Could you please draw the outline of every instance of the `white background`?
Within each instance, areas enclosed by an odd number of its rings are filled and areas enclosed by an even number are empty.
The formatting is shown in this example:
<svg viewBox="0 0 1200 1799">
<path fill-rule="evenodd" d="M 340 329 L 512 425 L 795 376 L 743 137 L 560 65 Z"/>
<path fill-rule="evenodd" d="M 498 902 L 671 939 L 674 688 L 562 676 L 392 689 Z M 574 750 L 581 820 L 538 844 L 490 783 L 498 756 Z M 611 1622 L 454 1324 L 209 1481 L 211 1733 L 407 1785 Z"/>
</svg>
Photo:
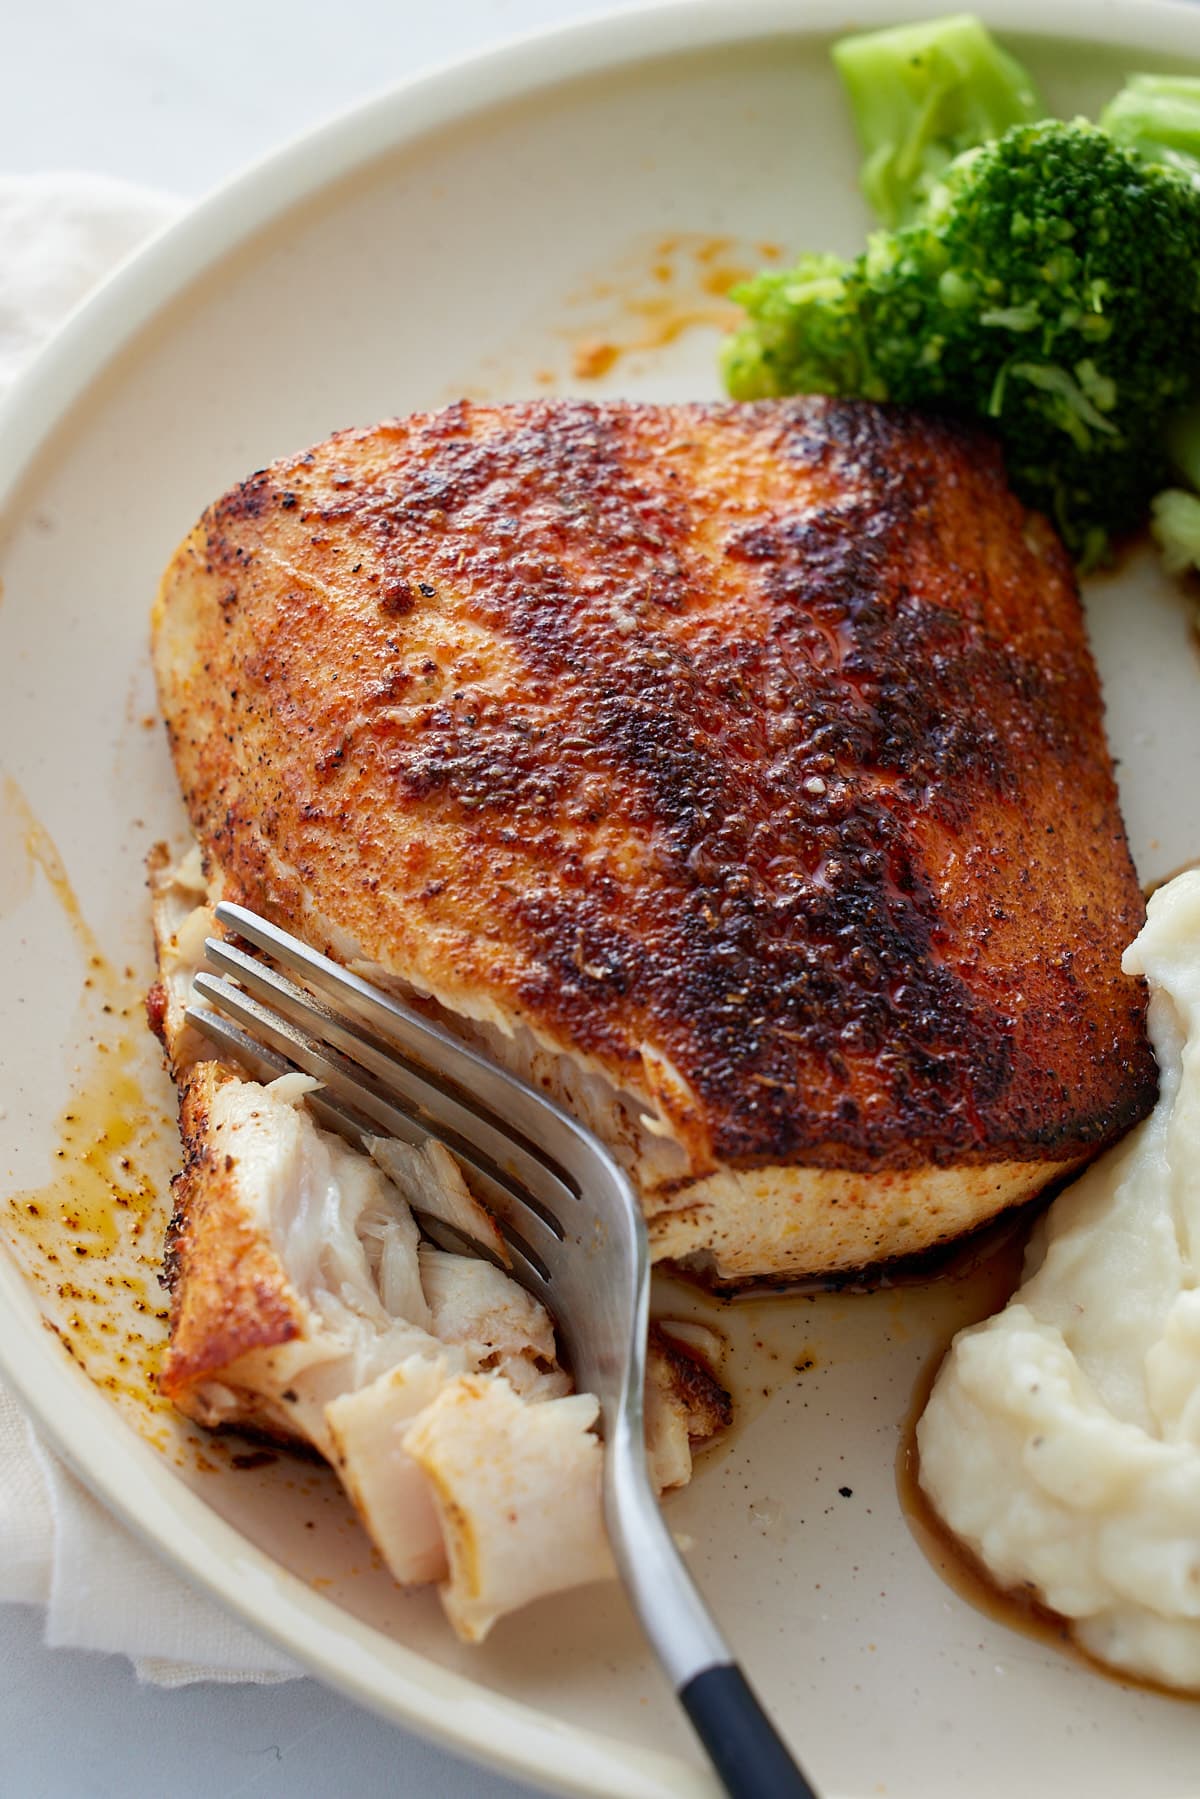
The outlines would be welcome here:
<svg viewBox="0 0 1200 1799">
<path fill-rule="evenodd" d="M 280 0 L 11 0 L 2 8 L 4 43 L 0 58 L 0 173 L 79 168 L 120 176 L 194 199 L 306 128 L 404 78 L 522 33 L 623 7 L 607 0 Z M 246 1794 L 258 1799 L 365 1799 L 384 1794 L 426 1799 L 518 1799 L 529 1790 L 469 1767 L 378 1721 L 310 1680 L 273 1688 L 204 1686 L 170 1693 L 139 1686 L 124 1659 L 44 1649 L 39 1615 L 26 1608 L 0 1605 L 0 1794 L 6 1799 L 219 1799 Z"/>
</svg>

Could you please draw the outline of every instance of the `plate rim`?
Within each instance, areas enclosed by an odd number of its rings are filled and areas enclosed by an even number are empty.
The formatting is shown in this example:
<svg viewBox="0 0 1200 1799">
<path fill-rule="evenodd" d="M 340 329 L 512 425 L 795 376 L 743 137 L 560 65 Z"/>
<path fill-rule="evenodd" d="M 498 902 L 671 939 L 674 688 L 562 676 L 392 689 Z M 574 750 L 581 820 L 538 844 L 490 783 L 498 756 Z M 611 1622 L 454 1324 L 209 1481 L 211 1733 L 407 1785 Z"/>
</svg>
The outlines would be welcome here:
<svg viewBox="0 0 1200 1799">
<path fill-rule="evenodd" d="M 107 370 L 195 284 L 288 215 L 376 161 L 442 129 L 465 127 L 491 110 L 581 78 L 611 79 L 653 61 L 779 37 L 831 38 L 847 28 L 844 0 L 809 0 L 799 14 L 794 0 L 659 0 L 652 4 L 533 31 L 417 74 L 297 135 L 214 189 L 151 237 L 76 308 L 0 401 L 0 544 L 7 537 L 25 480 Z M 0 1243 L 0 1371 L 70 1469 L 156 1554 L 318 1677 L 387 1719 L 508 1776 L 583 1799 L 605 1799 L 618 1789 L 629 1799 L 713 1799 L 719 1790 L 709 1772 L 682 1759 L 558 1719 L 535 1705 L 500 1695 L 360 1620 L 259 1549 L 191 1491 L 118 1412 L 125 1455 L 112 1457 L 114 1406 L 49 1339 L 34 1293 L 6 1244 Z M 1190 0 L 1109 0 L 1098 17 L 1082 18 L 1073 0 L 986 0 L 977 10 L 995 28 L 1015 34 L 1200 59 L 1200 12 Z M 853 27 L 863 29 L 945 11 L 946 0 L 857 0 Z M 301 1627 L 316 1626 L 316 1646 Z M 72 1426 L 59 1424 L 64 1404 Z"/>
</svg>

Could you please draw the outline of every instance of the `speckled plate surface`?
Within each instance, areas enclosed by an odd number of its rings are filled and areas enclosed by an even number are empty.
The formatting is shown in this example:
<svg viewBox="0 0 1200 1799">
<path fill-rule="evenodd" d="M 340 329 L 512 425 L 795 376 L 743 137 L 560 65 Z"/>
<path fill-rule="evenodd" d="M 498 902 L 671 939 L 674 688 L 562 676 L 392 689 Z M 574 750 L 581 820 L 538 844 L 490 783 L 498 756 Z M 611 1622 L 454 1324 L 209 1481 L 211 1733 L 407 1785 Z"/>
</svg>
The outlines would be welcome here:
<svg viewBox="0 0 1200 1799">
<path fill-rule="evenodd" d="M 255 466 L 342 426 L 470 395 L 584 392 L 670 398 L 716 395 L 713 353 L 729 279 L 777 249 L 856 246 L 864 227 L 850 127 L 825 52 L 843 7 L 729 3 L 676 5 L 529 42 L 387 97 L 289 149 L 193 213 L 114 280 L 57 340 L 0 417 L 0 950 L 0 1240 L 0 1364 L 87 1482 L 194 1580 L 361 1702 L 546 1787 L 583 1794 L 711 1794 L 711 1783 L 615 1588 L 549 1601 L 504 1624 L 478 1652 L 455 1644 L 431 1595 L 402 1595 L 380 1569 L 330 1480 L 289 1459 L 238 1467 L 239 1446 L 204 1443 L 155 1401 L 152 1376 L 164 1328 L 155 1268 L 175 1147 L 171 1095 L 137 1013 L 150 965 L 141 861 L 153 840 L 184 838 L 149 675 L 145 625 L 156 576 L 208 499 Z M 1012 1792 L 1163 1799 L 1197 1791 L 1200 1708 L 1105 1680 L 1055 1647 L 974 1609 L 933 1568 L 906 1524 L 894 1467 L 915 1388 L 954 1326 L 989 1306 L 987 1271 L 916 1286 L 718 1310 L 742 1423 L 670 1509 L 723 1623 L 825 1792 L 843 1799 L 997 1799 Z M 1143 558 L 1088 594 L 1131 838 L 1143 877 L 1157 878 L 1200 853 L 1200 668 L 1179 598 Z M 1091 7 L 1024 1 L 983 9 L 1029 62 L 1055 111 L 1095 108 L 1131 67 L 1200 59 L 1200 13 L 1141 0 Z M 893 21 L 925 8 L 866 0 L 854 23 Z"/>
</svg>

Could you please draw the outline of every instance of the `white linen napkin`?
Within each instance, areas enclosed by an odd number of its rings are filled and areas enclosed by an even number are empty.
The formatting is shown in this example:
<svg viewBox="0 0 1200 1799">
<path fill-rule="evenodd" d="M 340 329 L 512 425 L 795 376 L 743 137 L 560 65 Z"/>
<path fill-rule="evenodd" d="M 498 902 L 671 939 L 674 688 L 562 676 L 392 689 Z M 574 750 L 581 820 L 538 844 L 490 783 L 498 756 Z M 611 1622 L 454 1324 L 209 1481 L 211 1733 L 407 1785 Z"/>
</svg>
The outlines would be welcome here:
<svg viewBox="0 0 1200 1799">
<path fill-rule="evenodd" d="M 141 1678 L 167 1687 L 205 1680 L 271 1682 L 297 1677 L 303 1670 L 192 1588 L 143 1546 L 99 1504 L 44 1445 L 9 1393 L 0 1384 L 0 1599 L 44 1606 L 48 1645 L 126 1653 Z M 176 213 L 179 204 L 167 196 L 102 177 L 78 174 L 0 177 L 0 395 L 26 360 L 109 270 Z"/>
</svg>

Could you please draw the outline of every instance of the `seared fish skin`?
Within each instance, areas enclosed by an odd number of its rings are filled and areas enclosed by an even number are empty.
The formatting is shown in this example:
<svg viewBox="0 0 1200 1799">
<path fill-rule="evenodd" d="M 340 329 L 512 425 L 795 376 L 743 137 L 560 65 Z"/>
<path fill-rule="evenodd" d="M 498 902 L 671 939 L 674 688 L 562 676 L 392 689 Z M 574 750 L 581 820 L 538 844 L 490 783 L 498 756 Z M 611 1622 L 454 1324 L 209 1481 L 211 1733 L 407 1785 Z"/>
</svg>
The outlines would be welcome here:
<svg viewBox="0 0 1200 1799">
<path fill-rule="evenodd" d="M 914 1251 L 983 1219 L 1081 1162 L 1147 1112 L 1156 1088 L 1140 989 L 1118 965 L 1144 914 L 1120 820 L 1095 677 L 1070 568 L 1050 529 L 1008 493 L 997 451 L 971 431 L 898 409 L 806 399 L 745 405 L 471 404 L 344 434 L 255 475 L 209 509 L 166 571 L 155 615 L 156 666 L 177 768 L 198 840 L 226 892 L 420 992 L 575 1102 L 594 1076 L 584 1108 L 640 1173 L 658 1254 L 710 1259 L 727 1280 L 815 1272 Z"/>
</svg>

